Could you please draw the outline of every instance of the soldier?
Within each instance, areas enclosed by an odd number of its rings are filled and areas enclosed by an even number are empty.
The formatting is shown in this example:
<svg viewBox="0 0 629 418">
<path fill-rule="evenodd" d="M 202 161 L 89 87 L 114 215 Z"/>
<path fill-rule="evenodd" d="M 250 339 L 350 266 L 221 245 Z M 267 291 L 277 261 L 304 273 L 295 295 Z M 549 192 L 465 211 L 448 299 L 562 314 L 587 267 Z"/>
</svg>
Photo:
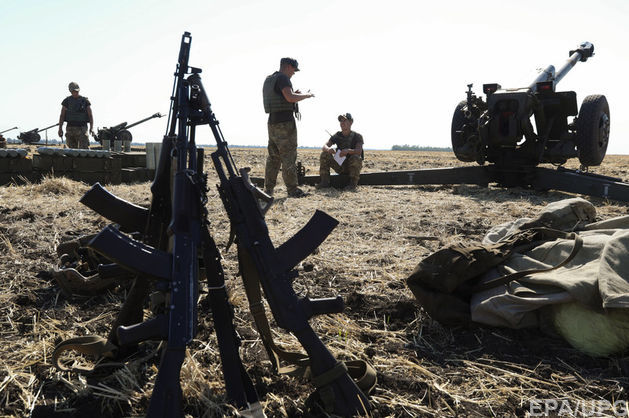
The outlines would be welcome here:
<svg viewBox="0 0 629 418">
<path fill-rule="evenodd" d="M 306 194 L 297 187 L 298 182 L 296 162 L 297 154 L 297 132 L 294 113 L 297 113 L 297 102 L 315 96 L 310 93 L 303 94 L 298 90 L 294 92 L 290 79 L 299 68 L 297 60 L 290 58 L 282 58 L 280 62 L 280 70 L 266 77 L 263 87 L 263 99 L 265 112 L 269 113 L 268 124 L 268 155 L 265 170 L 265 191 L 272 196 L 280 166 L 282 170 L 282 175 L 289 197 L 301 197 Z"/>
<path fill-rule="evenodd" d="M 72 95 L 67 97 L 62 102 L 62 107 L 59 120 L 59 128 L 58 133 L 59 137 L 63 138 L 63 123 L 67 121 L 66 132 L 66 143 L 69 148 L 74 148 L 89 149 L 89 138 L 87 132 L 87 122 L 90 126 L 89 131 L 93 136 L 93 116 L 91 108 L 91 104 L 88 98 L 79 95 L 79 86 L 76 82 L 71 82 L 68 87 Z"/>
<path fill-rule="evenodd" d="M 364 156 L 363 147 L 364 141 L 362 135 L 351 130 L 353 122 L 353 117 L 349 112 L 338 116 L 338 120 L 340 123 L 341 130 L 335 134 L 323 145 L 320 160 L 320 183 L 315 187 L 320 188 L 325 188 L 330 187 L 330 167 L 340 174 L 347 174 L 350 180 L 347 190 L 355 190 L 357 186 Z M 331 147 L 336 144 L 336 149 Z"/>
</svg>

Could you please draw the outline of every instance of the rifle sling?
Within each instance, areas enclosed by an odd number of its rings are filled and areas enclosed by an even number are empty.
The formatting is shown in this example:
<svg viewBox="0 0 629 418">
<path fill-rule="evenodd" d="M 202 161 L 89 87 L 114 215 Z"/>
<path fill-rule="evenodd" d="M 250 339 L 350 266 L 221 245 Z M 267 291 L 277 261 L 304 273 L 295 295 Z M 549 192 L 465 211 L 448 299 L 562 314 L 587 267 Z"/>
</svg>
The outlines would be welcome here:
<svg viewBox="0 0 629 418">
<path fill-rule="evenodd" d="M 201 236 L 203 248 L 203 257 L 209 291 L 209 297 L 220 354 L 227 395 L 228 399 L 232 400 L 240 408 L 246 408 L 258 402 L 258 397 L 253 384 L 243 364 L 238 351 L 239 341 L 233 323 L 233 315 L 229 304 L 225 286 L 224 272 L 220 260 L 220 254 L 216 245 L 206 226 L 201 227 Z"/>
<path fill-rule="evenodd" d="M 310 359 L 306 354 L 286 351 L 276 345 L 273 339 L 263 303 L 258 272 L 248 251 L 238 243 L 238 257 L 240 269 L 251 312 L 265 348 L 274 369 L 279 374 L 285 374 L 298 377 L 307 377 L 311 374 L 309 365 Z M 376 372 L 370 364 L 361 360 L 353 360 L 340 363 L 329 371 L 321 375 L 312 377 L 313 384 L 318 388 L 326 386 L 343 374 L 347 372 L 364 394 L 370 394 L 377 382 Z M 292 366 L 280 366 L 281 359 Z M 343 371 L 339 372 L 342 367 Z"/>
<path fill-rule="evenodd" d="M 570 253 L 564 260 L 557 264 L 548 268 L 542 269 L 532 269 L 520 271 L 495 278 L 483 283 L 479 284 L 472 289 L 472 293 L 484 291 L 496 287 L 507 284 L 513 281 L 532 274 L 546 272 L 554 270 L 563 266 L 574 258 L 583 245 L 583 239 L 577 234 L 573 232 L 567 233 L 545 228 L 536 228 L 541 235 L 551 238 L 557 239 L 561 238 L 574 240 L 574 246 Z"/>
<path fill-rule="evenodd" d="M 126 362 L 119 362 L 107 361 L 120 356 L 120 348 L 110 341 L 100 336 L 94 335 L 87 335 L 89 336 L 76 337 L 65 340 L 58 344 L 53 351 L 52 360 L 53 365 L 60 371 L 67 371 L 79 373 L 85 375 L 97 375 L 102 369 L 104 373 L 110 374 L 112 368 L 119 368 L 124 366 Z M 79 365 L 75 365 L 68 367 L 62 363 L 60 357 L 63 352 L 72 350 L 88 356 L 95 358 L 94 366 L 91 368 Z M 133 361 L 141 363 L 154 356 L 161 348 L 162 343 L 144 356 Z"/>
</svg>

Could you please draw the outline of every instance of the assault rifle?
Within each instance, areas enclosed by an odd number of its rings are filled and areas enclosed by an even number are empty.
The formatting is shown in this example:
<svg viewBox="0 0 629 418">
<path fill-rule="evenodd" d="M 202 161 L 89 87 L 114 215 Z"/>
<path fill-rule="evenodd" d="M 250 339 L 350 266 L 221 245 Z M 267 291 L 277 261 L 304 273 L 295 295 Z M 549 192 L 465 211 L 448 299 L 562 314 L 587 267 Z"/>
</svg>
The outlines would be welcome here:
<svg viewBox="0 0 629 418">
<path fill-rule="evenodd" d="M 219 252 L 209 232 L 206 208 L 206 179 L 202 174 L 195 144 L 195 132 L 198 125 L 209 125 L 217 142 L 217 150 L 212 157 L 220 182 L 219 190 L 237 240 L 239 261 L 250 305 L 255 311 L 256 323 L 273 364 L 279 372 L 279 358 L 289 359 L 303 367 L 308 366 L 317 390 L 311 399 L 328 413 L 345 416 L 368 412 L 370 408 L 366 396 L 348 375 L 348 368 L 356 372 L 357 364 L 338 362 L 314 333 L 308 322 L 313 315 L 343 311 L 342 297 L 313 300 L 296 296 L 291 283 L 297 274 L 293 267 L 315 250 L 339 222 L 318 210 L 305 227 L 280 247 L 274 248 L 263 216 L 273 199 L 253 185 L 248 177 L 248 169 L 237 170 L 201 82 L 200 69 L 188 66 L 191 37 L 186 31 L 182 38 L 171 104 L 170 128 L 164 138 L 155 179 L 151 187 L 152 201 L 148 210 L 113 196 L 97 184 L 81 199 L 82 203 L 120 225 L 106 227 L 87 246 L 138 275 L 102 351 L 117 356 L 144 340 L 154 339 L 167 341 L 148 410 L 147 416 L 181 416 L 183 412 L 179 375 L 187 346 L 196 334 L 199 252 L 206 275 L 228 399 L 240 410 L 248 409 L 252 416 L 262 416 L 256 393 L 238 354 L 239 341 L 235 332 L 225 287 Z M 277 324 L 297 336 L 308 355 L 282 352 L 272 343 L 260 297 L 261 284 Z M 142 304 L 152 283 L 165 294 L 166 301 L 162 311 L 148 321 L 133 324 L 131 318 L 142 320 Z M 366 392 L 375 385 L 375 376 L 359 366 L 360 374 L 373 377 L 364 385 Z M 170 183 L 171 154 L 176 160 L 177 167 L 171 194 Z M 55 365 L 62 347 L 76 348 L 76 344 L 63 342 L 53 355 Z M 144 231 L 142 240 L 134 240 L 122 232 Z M 293 369 L 304 371 L 304 367 Z"/>
</svg>

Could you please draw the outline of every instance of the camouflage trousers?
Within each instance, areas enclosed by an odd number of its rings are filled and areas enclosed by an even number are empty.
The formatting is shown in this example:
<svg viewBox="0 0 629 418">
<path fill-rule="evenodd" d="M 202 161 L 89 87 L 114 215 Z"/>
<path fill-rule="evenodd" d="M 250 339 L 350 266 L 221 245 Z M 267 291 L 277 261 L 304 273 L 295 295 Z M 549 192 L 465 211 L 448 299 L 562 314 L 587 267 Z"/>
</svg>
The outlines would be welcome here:
<svg viewBox="0 0 629 418">
<path fill-rule="evenodd" d="M 68 148 L 72 148 L 89 149 L 89 138 L 87 132 L 87 126 L 82 127 L 78 126 L 66 126 L 66 144 Z"/>
<path fill-rule="evenodd" d="M 265 170 L 265 190 L 271 194 L 276 184 L 277 178 L 281 166 L 282 172 L 282 177 L 287 189 L 288 194 L 296 189 L 298 184 L 298 179 L 296 163 L 297 155 L 297 132 L 295 120 L 291 121 L 268 125 L 268 133 L 269 137 L 268 146 L 268 153 Z"/>
<path fill-rule="evenodd" d="M 326 152 L 322 152 L 320 158 L 320 171 L 321 183 L 327 184 L 330 180 L 330 167 L 339 174 L 347 174 L 350 180 L 350 185 L 356 186 L 359 180 L 360 174 L 362 167 L 362 160 L 359 155 L 348 155 L 342 165 L 339 165 L 334 158 L 334 156 Z"/>
</svg>

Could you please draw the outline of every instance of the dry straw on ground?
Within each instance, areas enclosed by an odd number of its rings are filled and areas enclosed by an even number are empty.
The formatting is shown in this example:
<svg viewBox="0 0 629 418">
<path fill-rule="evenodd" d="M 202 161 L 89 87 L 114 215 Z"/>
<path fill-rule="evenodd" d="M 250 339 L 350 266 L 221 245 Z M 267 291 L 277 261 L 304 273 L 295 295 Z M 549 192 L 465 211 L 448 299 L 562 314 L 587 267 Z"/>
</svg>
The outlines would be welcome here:
<svg viewBox="0 0 629 418">
<path fill-rule="evenodd" d="M 278 246 L 302 227 L 317 208 L 325 211 L 341 222 L 334 232 L 302 265 L 295 287 L 299 294 L 313 297 L 344 296 L 347 307 L 343 314 L 327 315 L 311 320 L 315 330 L 338 359 L 368 359 L 378 372 L 378 386 L 371 398 L 374 416 L 525 416 L 534 399 L 569 400 L 572 407 L 582 402 L 627 400 L 627 360 L 621 356 L 601 359 L 588 358 L 559 340 L 544 336 L 536 330 L 518 331 L 486 328 L 447 329 L 432 321 L 419 308 L 403 281 L 421 259 L 443 246 L 455 243 L 477 243 L 490 226 L 533 214 L 548 203 L 572 196 L 566 193 L 470 186 L 361 186 L 357 192 L 305 188 L 311 195 L 300 199 L 286 199 L 284 187 L 278 187 L 276 203 L 266 217 L 273 241 Z M 126 293 L 124 285 L 95 298 L 65 297 L 49 274 L 57 266 L 56 246 L 65 239 L 99 231 L 107 222 L 77 202 L 89 186 L 61 178 L 46 178 L 43 183 L 0 187 L 0 352 L 0 416 L 141 416 L 145 412 L 157 371 L 157 343 L 147 343 L 125 365 L 105 375 L 85 377 L 53 369 L 50 357 L 55 344 L 67 337 L 94 334 L 106 336 Z M 268 417 L 299 416 L 312 387 L 306 382 L 272 374 L 249 313 L 233 250 L 224 254 L 229 289 L 235 309 L 235 324 L 243 340 L 241 351 L 244 363 L 254 380 Z M 181 375 L 185 399 L 185 412 L 191 416 L 220 416 L 231 412 L 224 399 L 224 389 L 213 326 L 203 292 L 200 303 L 199 333 L 190 347 Z M 364 171 L 395 170 L 458 165 L 456 160 L 446 153 L 367 152 Z M 229 226 L 215 187 L 211 187 L 208 205 L 212 220 L 211 230 L 222 249 L 228 240 Z M 252 166 L 253 175 L 263 176 L 265 149 L 236 149 L 232 152 L 239 166 Z M 108 187 L 113 193 L 137 204 L 148 205 L 150 197 L 147 183 Z M 596 172 L 629 179 L 629 157 L 610 156 Z M 591 198 L 601 219 L 628 214 L 628 204 Z M 300 158 L 311 175 L 317 172 L 318 151 L 299 150 Z M 274 337 L 285 348 L 300 349 L 297 341 L 278 328 Z"/>
</svg>

